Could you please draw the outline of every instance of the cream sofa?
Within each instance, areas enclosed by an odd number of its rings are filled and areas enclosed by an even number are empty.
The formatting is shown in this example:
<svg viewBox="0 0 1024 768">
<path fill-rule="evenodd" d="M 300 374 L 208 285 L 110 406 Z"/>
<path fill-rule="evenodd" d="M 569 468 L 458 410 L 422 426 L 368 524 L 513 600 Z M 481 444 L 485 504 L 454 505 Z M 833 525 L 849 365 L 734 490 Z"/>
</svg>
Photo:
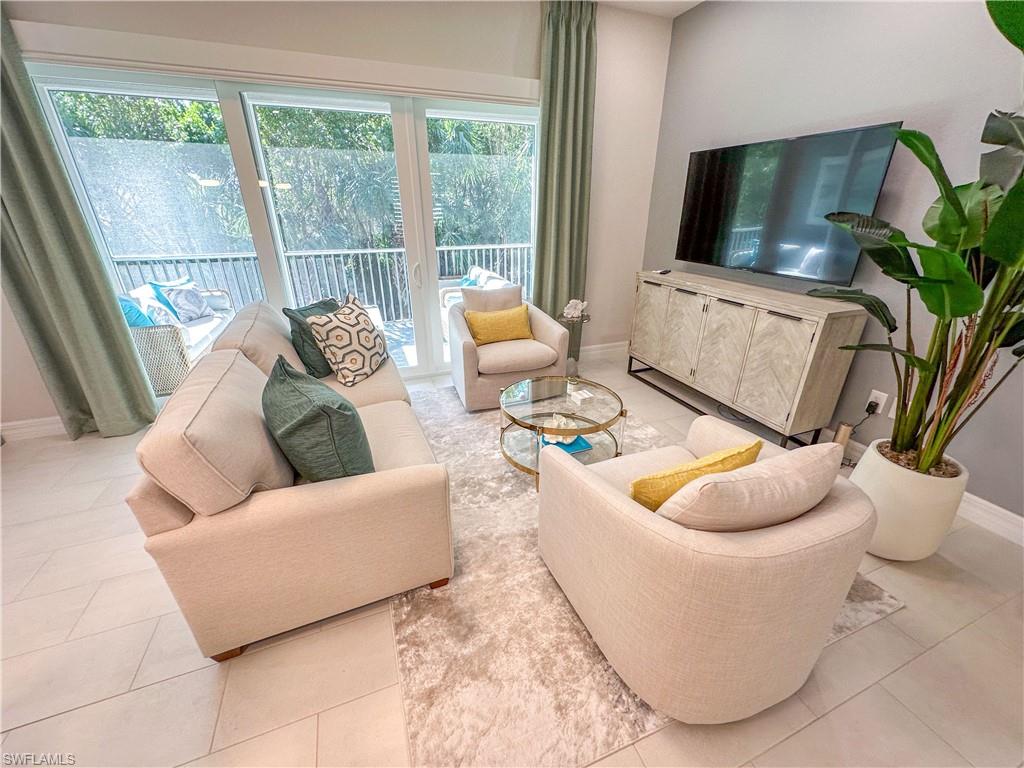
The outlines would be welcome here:
<svg viewBox="0 0 1024 768">
<path fill-rule="evenodd" d="M 554 446 L 541 451 L 539 545 L 543 560 L 616 672 L 649 705 L 683 722 L 695 724 L 724 723 L 749 717 L 789 697 L 804 684 L 823 647 L 875 527 L 874 507 L 861 491 L 840 476 L 820 505 L 786 523 L 742 532 L 713 532 L 689 529 L 643 507 L 628 497 L 630 480 L 718 450 L 750 442 L 757 437 L 708 415 L 694 420 L 684 446 L 673 446 L 584 466 Z M 784 454 L 783 448 L 764 443 L 761 460 Z"/>
<path fill-rule="evenodd" d="M 534 305 L 528 305 L 529 319 L 533 338 L 498 342 L 477 346 L 469 330 L 465 317 L 466 305 L 460 301 L 449 309 L 449 330 L 453 383 L 467 411 L 498 408 L 501 389 L 526 378 L 545 376 L 565 376 L 569 335 L 566 328 Z M 494 290 L 487 293 L 493 295 L 494 304 L 482 306 L 481 311 L 490 311 L 508 308 L 508 303 L 503 301 L 505 290 Z M 518 305 L 522 299 L 517 297 L 512 306 Z"/>
<path fill-rule="evenodd" d="M 263 420 L 261 398 L 269 367 L 280 353 L 301 369 L 283 318 L 265 303 L 244 308 L 170 398 L 136 452 L 145 475 L 126 499 L 147 536 L 146 547 L 162 572 L 203 654 L 219 660 L 234 656 L 250 643 L 422 585 L 442 586 L 453 573 L 448 474 L 436 461 L 408 401 L 408 394 L 392 363 L 352 389 L 333 382 L 358 408 L 374 458 L 375 473 L 315 483 L 297 483 L 293 471 L 269 433 Z"/>
</svg>

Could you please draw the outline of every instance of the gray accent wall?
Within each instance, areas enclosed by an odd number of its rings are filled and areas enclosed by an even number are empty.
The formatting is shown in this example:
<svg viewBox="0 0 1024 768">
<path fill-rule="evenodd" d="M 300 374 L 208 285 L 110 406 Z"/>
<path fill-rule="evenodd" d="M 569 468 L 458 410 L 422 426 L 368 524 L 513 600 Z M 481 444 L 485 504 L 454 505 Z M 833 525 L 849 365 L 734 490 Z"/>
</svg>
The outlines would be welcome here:
<svg viewBox="0 0 1024 768">
<path fill-rule="evenodd" d="M 800 292 L 813 286 L 803 282 L 680 263 L 674 260 L 688 158 L 691 151 L 899 120 L 933 136 L 954 184 L 976 179 L 980 145 L 977 137 L 990 109 L 1016 110 L 1021 106 L 1022 57 L 995 30 L 982 3 L 837 3 L 762 3 L 708 1 L 677 18 L 674 23 L 644 257 L 645 269 L 673 268 Z M 970 468 L 969 492 L 1024 515 L 1024 372 L 1019 369 L 953 443 L 951 453 Z M 897 148 L 876 213 L 904 229 L 912 239 L 921 239 L 920 218 L 937 193 L 928 172 L 904 149 Z M 858 352 L 832 423 L 859 421 L 872 388 L 895 395 L 895 381 L 887 355 Z M 898 318 L 902 316 L 903 290 L 862 258 L 853 284 L 888 300 Z M 864 443 L 887 435 L 893 423 L 886 412 L 869 419 L 854 438 Z M 927 343 L 924 308 L 916 306 L 918 345 Z M 884 342 L 882 330 L 870 320 L 864 341 Z"/>
</svg>

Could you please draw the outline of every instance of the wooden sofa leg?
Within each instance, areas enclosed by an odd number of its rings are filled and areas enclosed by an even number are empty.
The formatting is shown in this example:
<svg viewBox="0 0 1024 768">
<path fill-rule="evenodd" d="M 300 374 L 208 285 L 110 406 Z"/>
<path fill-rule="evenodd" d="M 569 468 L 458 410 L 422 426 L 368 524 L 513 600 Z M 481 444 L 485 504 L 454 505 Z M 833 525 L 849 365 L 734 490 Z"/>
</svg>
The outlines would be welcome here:
<svg viewBox="0 0 1024 768">
<path fill-rule="evenodd" d="M 244 644 L 243 646 L 213 655 L 209 658 L 217 662 L 223 662 L 241 655 L 248 646 Z"/>
<path fill-rule="evenodd" d="M 449 578 L 445 578 L 430 583 L 429 586 L 432 589 L 437 589 L 446 586 L 449 582 Z"/>
</svg>

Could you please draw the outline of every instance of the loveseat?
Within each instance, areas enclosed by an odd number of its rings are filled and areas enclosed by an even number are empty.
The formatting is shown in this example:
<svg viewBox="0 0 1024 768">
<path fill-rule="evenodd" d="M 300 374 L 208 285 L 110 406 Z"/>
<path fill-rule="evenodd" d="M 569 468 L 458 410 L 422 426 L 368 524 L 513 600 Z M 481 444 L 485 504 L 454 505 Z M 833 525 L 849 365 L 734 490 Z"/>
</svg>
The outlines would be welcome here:
<svg viewBox="0 0 1024 768">
<path fill-rule="evenodd" d="M 242 309 L 165 405 L 158 419 L 140 443 L 136 455 L 145 474 L 126 499 L 147 537 L 146 546 L 162 572 L 203 654 L 219 660 L 238 654 L 247 644 L 423 585 L 441 586 L 453 573 L 448 474 L 437 462 L 408 401 L 408 394 L 394 364 L 389 361 L 365 381 L 350 388 L 324 378 L 357 406 L 371 449 L 376 472 L 315 483 L 299 482 L 264 423 L 261 397 L 267 374 L 279 354 L 301 371 L 283 316 L 263 302 Z"/>
<path fill-rule="evenodd" d="M 791 696 L 805 683 L 822 650 L 877 523 L 874 508 L 866 495 L 844 478 L 837 476 L 821 502 L 794 519 L 750 530 L 697 530 L 641 506 L 629 496 L 630 480 L 757 440 L 757 436 L 709 415 L 694 420 L 683 446 L 678 445 L 625 456 L 585 466 L 557 447 L 545 447 L 540 456 L 539 548 L 546 565 L 615 671 L 648 705 L 691 725 L 722 723 L 747 718 Z M 787 464 L 792 454 L 765 442 L 758 460 Z M 728 481 L 724 472 L 696 482 L 706 487 Z M 719 510 L 725 520 L 736 520 L 736 507 Z"/>
</svg>

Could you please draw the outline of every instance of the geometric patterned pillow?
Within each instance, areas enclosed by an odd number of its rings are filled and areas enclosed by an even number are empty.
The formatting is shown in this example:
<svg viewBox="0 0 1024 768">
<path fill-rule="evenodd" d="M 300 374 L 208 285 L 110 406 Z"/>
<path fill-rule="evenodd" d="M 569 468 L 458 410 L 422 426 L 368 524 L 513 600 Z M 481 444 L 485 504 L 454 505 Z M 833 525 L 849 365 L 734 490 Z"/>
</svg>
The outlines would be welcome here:
<svg viewBox="0 0 1024 768">
<path fill-rule="evenodd" d="M 160 292 L 168 299 L 181 322 L 186 323 L 205 317 L 213 316 L 214 312 L 204 296 L 194 287 L 161 287 Z"/>
<path fill-rule="evenodd" d="M 363 306 L 353 295 L 349 295 L 343 305 L 336 311 L 326 314 L 307 317 L 306 321 L 312 330 L 317 345 L 343 385 L 352 386 L 368 378 L 381 366 L 388 356 L 386 341 Z"/>
</svg>

